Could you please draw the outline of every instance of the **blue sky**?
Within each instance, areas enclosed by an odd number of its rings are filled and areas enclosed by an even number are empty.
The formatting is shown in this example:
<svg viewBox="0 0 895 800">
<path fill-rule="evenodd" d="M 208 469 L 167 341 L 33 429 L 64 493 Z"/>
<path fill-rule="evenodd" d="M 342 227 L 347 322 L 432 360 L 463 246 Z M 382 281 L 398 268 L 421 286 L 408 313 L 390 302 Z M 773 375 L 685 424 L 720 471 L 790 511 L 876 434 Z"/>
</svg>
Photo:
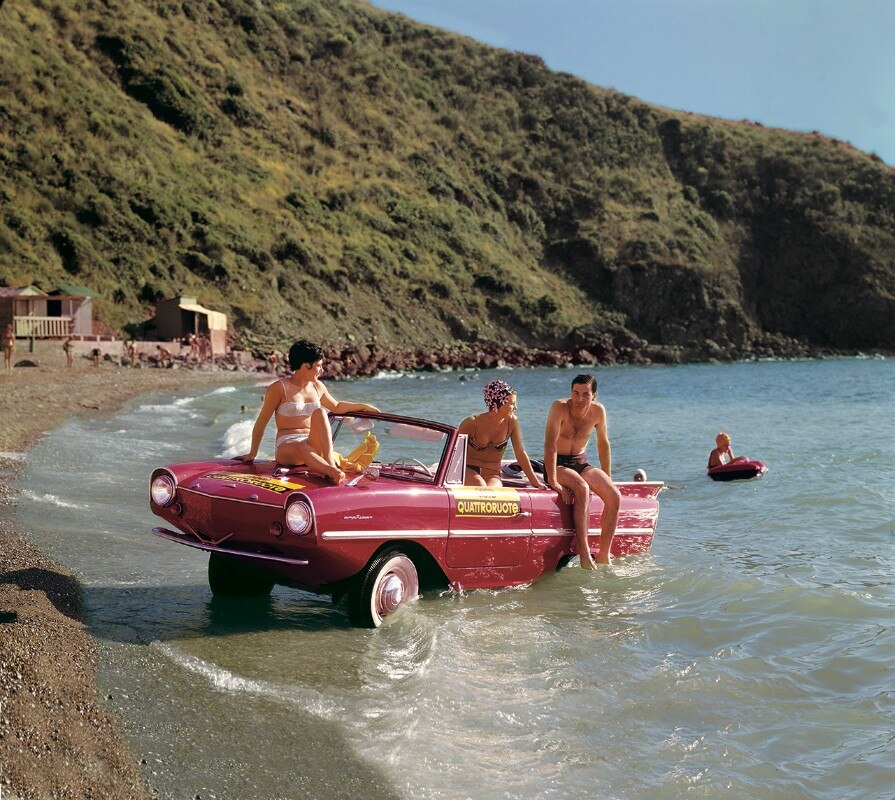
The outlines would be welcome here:
<svg viewBox="0 0 895 800">
<path fill-rule="evenodd" d="M 846 141 L 895 165 L 895 0 L 374 0 L 373 5 L 504 48 L 540 55 L 551 68 L 576 74 L 592 83 L 617 90 L 662 106 L 731 119 L 749 119 L 770 126 L 819 132 Z"/>
</svg>

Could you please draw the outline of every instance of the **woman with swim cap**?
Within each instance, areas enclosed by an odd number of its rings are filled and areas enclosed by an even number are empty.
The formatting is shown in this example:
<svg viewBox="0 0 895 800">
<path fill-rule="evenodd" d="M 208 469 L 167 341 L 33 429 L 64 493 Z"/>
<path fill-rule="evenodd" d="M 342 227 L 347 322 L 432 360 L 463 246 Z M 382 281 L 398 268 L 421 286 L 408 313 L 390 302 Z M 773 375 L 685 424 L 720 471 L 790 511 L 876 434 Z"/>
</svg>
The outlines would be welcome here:
<svg viewBox="0 0 895 800">
<path fill-rule="evenodd" d="M 501 461 L 508 445 L 512 443 L 515 456 L 532 486 L 542 489 L 548 488 L 535 474 L 524 447 L 520 427 L 515 412 L 517 405 L 517 396 L 515 390 L 503 380 L 493 380 L 485 386 L 483 393 L 487 411 L 469 417 L 462 422 L 458 429 L 460 434 L 467 434 L 467 456 L 465 484 L 471 486 L 502 487 L 501 472 Z"/>
</svg>

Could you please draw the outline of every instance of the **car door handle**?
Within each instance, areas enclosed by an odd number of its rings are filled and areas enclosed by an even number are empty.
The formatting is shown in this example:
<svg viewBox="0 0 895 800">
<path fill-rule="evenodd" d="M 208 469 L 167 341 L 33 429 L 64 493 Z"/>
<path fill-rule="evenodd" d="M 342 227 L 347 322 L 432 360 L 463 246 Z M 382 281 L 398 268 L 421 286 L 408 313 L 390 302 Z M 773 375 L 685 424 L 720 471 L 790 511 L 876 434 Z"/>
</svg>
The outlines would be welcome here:
<svg viewBox="0 0 895 800">
<path fill-rule="evenodd" d="M 532 513 L 529 511 L 519 511 L 516 516 L 519 517 L 531 517 Z"/>
</svg>

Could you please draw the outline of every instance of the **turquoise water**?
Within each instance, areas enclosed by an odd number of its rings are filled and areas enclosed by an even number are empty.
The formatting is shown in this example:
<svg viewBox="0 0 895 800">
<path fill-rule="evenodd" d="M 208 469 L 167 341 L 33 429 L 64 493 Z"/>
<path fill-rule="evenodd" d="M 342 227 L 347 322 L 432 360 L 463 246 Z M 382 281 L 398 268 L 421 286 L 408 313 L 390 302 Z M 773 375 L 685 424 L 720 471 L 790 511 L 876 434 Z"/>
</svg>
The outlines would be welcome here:
<svg viewBox="0 0 895 800">
<path fill-rule="evenodd" d="M 893 479 L 895 361 L 869 360 L 598 369 L 600 398 L 609 412 L 615 479 L 628 479 L 637 467 L 671 486 L 661 497 L 659 524 L 651 553 L 592 574 L 571 568 L 523 589 L 425 596 L 377 631 L 351 629 L 343 610 L 313 595 L 277 587 L 270 602 L 230 606 L 213 603 L 205 581 L 206 557 L 152 537 L 145 484 L 151 467 L 166 463 L 245 450 L 253 420 L 239 414 L 241 403 L 258 409 L 262 387 L 228 387 L 192 397 L 144 399 L 114 419 L 74 420 L 45 438 L 29 455 L 18 514 L 41 546 L 83 580 L 90 625 L 99 645 L 101 694 L 118 715 L 154 789 L 164 798 L 614 798 L 891 798 L 895 793 L 895 483 Z M 331 384 L 336 397 L 371 401 L 386 410 L 455 422 L 481 408 L 481 386 L 496 375 L 518 387 L 523 431 L 530 454 L 541 453 L 543 422 L 551 400 L 565 395 L 574 370 L 537 369 L 389 377 Z M 735 453 L 765 460 L 770 470 L 760 481 L 717 485 L 704 476 L 705 460 L 719 429 L 730 432 Z"/>
</svg>

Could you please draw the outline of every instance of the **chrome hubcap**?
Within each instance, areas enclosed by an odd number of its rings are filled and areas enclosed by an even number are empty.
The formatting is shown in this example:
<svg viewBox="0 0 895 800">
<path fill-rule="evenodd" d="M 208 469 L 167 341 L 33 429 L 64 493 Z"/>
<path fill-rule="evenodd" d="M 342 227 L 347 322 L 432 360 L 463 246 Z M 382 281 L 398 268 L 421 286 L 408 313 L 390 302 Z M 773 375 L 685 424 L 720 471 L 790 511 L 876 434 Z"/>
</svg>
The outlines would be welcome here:
<svg viewBox="0 0 895 800">
<path fill-rule="evenodd" d="M 403 582 L 397 575 L 391 574 L 382 582 L 379 595 L 381 608 L 384 614 L 395 610 L 402 603 L 405 592 L 405 587 Z"/>
</svg>

